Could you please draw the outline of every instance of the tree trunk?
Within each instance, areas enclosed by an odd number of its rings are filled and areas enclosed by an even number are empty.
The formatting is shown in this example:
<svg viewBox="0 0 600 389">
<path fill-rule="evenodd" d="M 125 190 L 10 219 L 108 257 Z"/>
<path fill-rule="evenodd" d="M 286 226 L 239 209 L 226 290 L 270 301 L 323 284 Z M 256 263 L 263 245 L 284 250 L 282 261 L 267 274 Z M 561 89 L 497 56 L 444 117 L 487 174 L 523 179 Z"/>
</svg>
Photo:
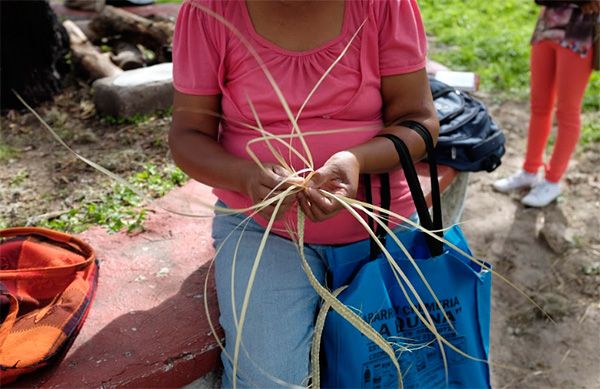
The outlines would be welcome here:
<svg viewBox="0 0 600 389">
<path fill-rule="evenodd" d="M 0 30 L 1 48 L 0 52 L 1 60 L 0 70 L 1 76 L 1 110 L 23 107 L 11 91 L 15 89 L 28 103 L 36 105 L 53 97 L 61 88 L 61 73 L 64 74 L 69 70 L 65 57 L 69 50 L 69 42 L 67 34 L 49 5 L 46 1 L 0 0 Z"/>
</svg>

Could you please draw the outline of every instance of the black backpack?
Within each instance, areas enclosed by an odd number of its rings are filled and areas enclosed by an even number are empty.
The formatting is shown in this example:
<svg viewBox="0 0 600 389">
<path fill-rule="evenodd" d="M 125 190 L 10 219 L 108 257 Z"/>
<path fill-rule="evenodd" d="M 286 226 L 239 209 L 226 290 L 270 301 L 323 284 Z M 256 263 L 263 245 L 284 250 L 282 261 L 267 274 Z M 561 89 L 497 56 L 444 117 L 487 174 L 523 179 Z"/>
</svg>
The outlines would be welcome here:
<svg viewBox="0 0 600 389">
<path fill-rule="evenodd" d="M 483 103 L 466 93 L 430 77 L 429 81 L 440 125 L 439 137 L 436 149 L 437 163 L 450 166 L 459 171 L 484 171 L 491 172 L 501 165 L 501 158 L 505 152 L 505 138 L 502 131 L 493 121 Z"/>
</svg>

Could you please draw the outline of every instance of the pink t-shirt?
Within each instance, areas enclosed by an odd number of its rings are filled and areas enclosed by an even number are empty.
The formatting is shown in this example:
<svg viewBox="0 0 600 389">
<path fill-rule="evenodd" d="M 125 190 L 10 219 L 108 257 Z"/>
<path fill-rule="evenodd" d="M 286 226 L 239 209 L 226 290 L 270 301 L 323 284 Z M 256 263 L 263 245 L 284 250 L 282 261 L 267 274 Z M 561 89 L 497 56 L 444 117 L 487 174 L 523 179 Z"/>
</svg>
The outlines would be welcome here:
<svg viewBox="0 0 600 389">
<path fill-rule="evenodd" d="M 295 115 L 318 80 L 344 49 L 361 24 L 366 22 L 346 53 L 319 87 L 303 110 L 298 121 L 314 160 L 315 168 L 319 168 L 332 154 L 366 142 L 382 129 L 381 77 L 417 71 L 426 65 L 426 38 L 416 0 L 362 1 L 346 1 L 341 35 L 314 49 L 300 52 L 285 50 L 255 32 L 245 1 L 194 0 L 183 4 L 178 16 L 173 45 L 174 85 L 179 92 L 195 95 L 222 95 L 222 112 L 226 119 L 221 122 L 219 141 L 228 152 L 249 159 L 246 144 L 261 135 L 239 123 L 257 125 L 247 98 L 251 101 L 265 130 L 275 134 L 290 134 L 292 126 L 281 104 L 258 63 L 237 35 L 216 19 L 194 5 L 199 4 L 212 10 L 233 25 L 254 48 L 273 76 Z M 344 209 L 332 218 L 319 223 L 305 222 L 305 242 L 318 244 L 344 244 L 368 238 L 367 231 Z M 401 169 L 391 173 L 392 193 L 392 210 L 404 216 L 414 213 L 414 206 Z M 243 194 L 216 188 L 213 192 L 231 208 L 244 208 L 251 205 L 250 199 Z M 292 208 L 273 228 L 274 233 L 287 236 L 286 223 L 295 225 L 296 215 Z M 262 162 L 277 162 L 264 142 L 256 142 L 251 147 Z M 313 134 L 319 130 L 362 128 L 362 130 L 328 134 Z M 297 171 L 305 168 L 300 159 L 293 155 L 288 159 Z M 374 203 L 379 203 L 379 181 L 373 178 Z M 286 159 L 290 155 L 285 148 L 272 143 Z M 364 190 L 359 188 L 358 199 L 365 199 Z M 294 148 L 302 152 L 299 142 L 293 141 Z M 259 216 L 255 219 L 264 226 L 267 222 Z"/>
</svg>

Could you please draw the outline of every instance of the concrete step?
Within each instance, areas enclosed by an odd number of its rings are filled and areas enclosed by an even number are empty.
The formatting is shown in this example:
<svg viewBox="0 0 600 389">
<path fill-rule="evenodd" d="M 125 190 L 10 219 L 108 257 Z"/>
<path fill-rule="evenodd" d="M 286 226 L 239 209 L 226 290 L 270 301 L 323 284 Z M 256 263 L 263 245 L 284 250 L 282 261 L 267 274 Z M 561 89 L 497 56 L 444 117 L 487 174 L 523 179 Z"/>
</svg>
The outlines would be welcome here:
<svg viewBox="0 0 600 389">
<path fill-rule="evenodd" d="M 220 351 L 209 326 L 204 303 L 204 281 L 209 276 L 208 300 L 210 316 L 218 323 L 218 310 L 212 275 L 209 271 L 209 264 L 214 254 L 211 237 L 211 214 L 203 207 L 189 204 L 189 199 L 201 199 L 211 204 L 215 201 L 210 188 L 192 181 L 185 186 L 171 192 L 164 198 L 152 205 L 144 232 L 133 236 L 123 233 L 111 234 L 100 228 L 92 228 L 79 236 L 95 248 L 100 264 L 100 275 L 97 293 L 89 315 L 80 333 L 62 363 L 54 368 L 15 383 L 19 387 L 67 388 L 95 387 L 181 387 L 218 368 Z M 160 209 L 158 204 L 181 211 L 206 215 L 203 219 L 178 216 Z"/>
</svg>

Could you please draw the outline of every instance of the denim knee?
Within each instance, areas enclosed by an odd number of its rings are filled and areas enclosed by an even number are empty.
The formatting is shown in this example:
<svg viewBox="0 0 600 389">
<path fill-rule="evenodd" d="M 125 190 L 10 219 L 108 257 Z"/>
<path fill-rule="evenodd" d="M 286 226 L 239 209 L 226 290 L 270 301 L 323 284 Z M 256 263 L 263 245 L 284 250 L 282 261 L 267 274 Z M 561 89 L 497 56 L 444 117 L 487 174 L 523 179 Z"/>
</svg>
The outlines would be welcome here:
<svg viewBox="0 0 600 389">
<path fill-rule="evenodd" d="M 306 385 L 309 374 L 309 353 L 313 332 L 314 319 L 320 299 L 310 284 L 301 266 L 301 262 L 295 244 L 287 239 L 271 234 L 267 240 L 260 263 L 256 268 L 254 283 L 249 298 L 239 351 L 237 375 L 237 386 L 267 388 L 288 385 Z M 250 274 L 253 269 L 257 250 L 264 232 L 263 228 L 251 220 L 237 227 L 245 218 L 236 214 L 216 217 L 213 223 L 213 236 L 218 252 L 215 259 L 215 275 L 219 304 L 221 312 L 220 322 L 225 332 L 226 344 L 222 359 L 224 366 L 223 387 L 232 387 L 235 344 L 242 307 Z M 324 262 L 316 251 L 306 247 L 306 256 L 316 276 L 322 283 L 326 274 Z"/>
</svg>

